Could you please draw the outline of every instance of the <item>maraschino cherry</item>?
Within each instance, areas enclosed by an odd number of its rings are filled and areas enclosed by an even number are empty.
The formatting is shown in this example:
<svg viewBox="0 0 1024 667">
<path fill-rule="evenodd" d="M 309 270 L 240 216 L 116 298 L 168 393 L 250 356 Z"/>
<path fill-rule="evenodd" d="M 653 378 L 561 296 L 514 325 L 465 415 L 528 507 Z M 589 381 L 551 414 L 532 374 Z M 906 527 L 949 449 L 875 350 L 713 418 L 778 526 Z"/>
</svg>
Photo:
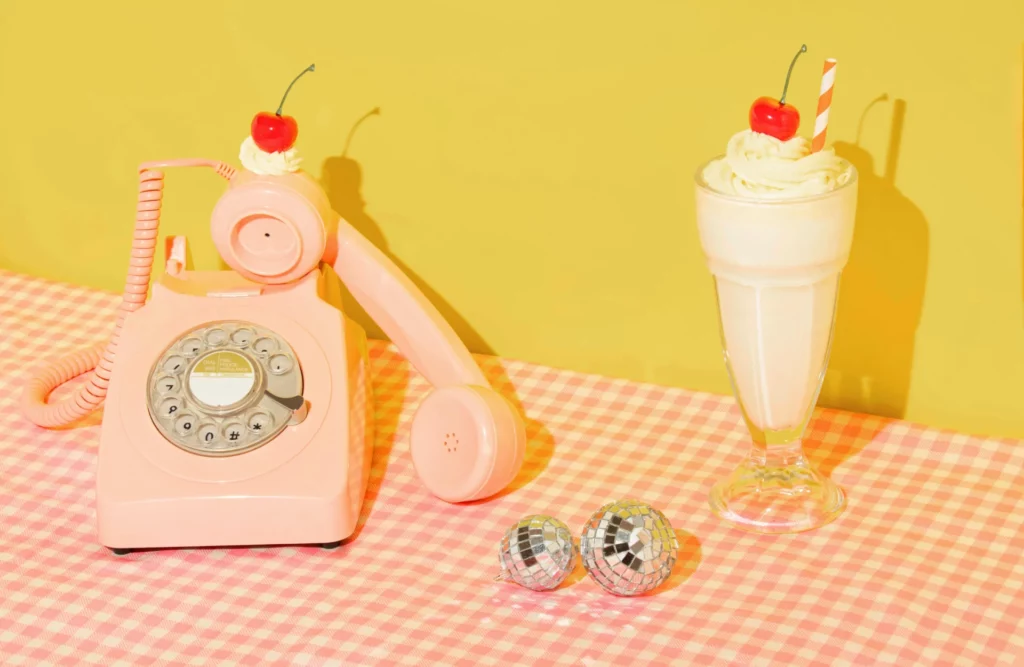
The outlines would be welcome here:
<svg viewBox="0 0 1024 667">
<path fill-rule="evenodd" d="M 758 98 L 753 104 L 749 113 L 749 123 L 752 131 L 772 136 L 782 141 L 787 141 L 796 135 L 800 121 L 799 111 L 791 105 L 787 105 L 785 101 L 791 74 L 797 58 L 808 49 L 803 45 L 794 57 L 788 71 L 782 95 L 779 100 L 767 96 Z"/>
<path fill-rule="evenodd" d="M 262 150 L 269 153 L 283 152 L 289 150 L 295 143 L 298 133 L 297 123 L 293 117 L 281 115 L 284 103 L 293 85 L 300 78 L 307 72 L 315 71 L 315 64 L 312 64 L 295 77 L 286 91 L 276 112 L 260 112 L 253 119 L 251 125 L 251 136 L 258 147 Z"/>
</svg>

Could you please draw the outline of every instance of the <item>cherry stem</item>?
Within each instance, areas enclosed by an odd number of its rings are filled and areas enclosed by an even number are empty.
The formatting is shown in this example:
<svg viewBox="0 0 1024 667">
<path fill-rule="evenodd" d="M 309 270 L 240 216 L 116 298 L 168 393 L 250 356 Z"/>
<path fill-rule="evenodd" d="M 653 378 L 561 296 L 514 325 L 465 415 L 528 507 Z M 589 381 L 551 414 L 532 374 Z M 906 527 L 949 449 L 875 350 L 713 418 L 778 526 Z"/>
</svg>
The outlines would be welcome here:
<svg viewBox="0 0 1024 667">
<path fill-rule="evenodd" d="M 791 62 L 784 85 L 784 89 L 780 101 L 780 105 L 785 105 L 785 102 L 791 75 L 795 64 L 801 54 L 808 50 L 805 43 L 796 54 Z"/>
<path fill-rule="evenodd" d="M 286 91 L 276 112 L 275 112 L 277 116 L 281 116 L 284 103 L 292 87 L 298 79 L 302 77 L 307 72 L 315 71 L 315 62 L 298 74 L 293 80 L 286 90 Z"/>
</svg>

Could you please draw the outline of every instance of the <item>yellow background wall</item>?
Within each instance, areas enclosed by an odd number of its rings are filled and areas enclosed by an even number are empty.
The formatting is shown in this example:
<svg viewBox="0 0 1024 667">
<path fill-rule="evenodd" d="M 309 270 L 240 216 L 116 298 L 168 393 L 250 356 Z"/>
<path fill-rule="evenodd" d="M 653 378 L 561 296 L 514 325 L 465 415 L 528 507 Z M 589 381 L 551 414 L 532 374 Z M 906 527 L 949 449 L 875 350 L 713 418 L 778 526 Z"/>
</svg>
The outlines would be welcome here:
<svg viewBox="0 0 1024 667">
<path fill-rule="evenodd" d="M 204 155 L 233 161 L 256 111 L 273 110 L 289 80 L 311 61 L 318 67 L 294 88 L 285 111 L 298 119 L 306 169 L 324 181 L 337 208 L 413 273 L 474 349 L 592 372 L 727 393 L 712 290 L 694 226 L 692 176 L 699 163 L 723 151 L 730 134 L 745 128 L 747 107 L 759 95 L 779 96 L 789 59 L 803 41 L 810 47 L 795 69 L 789 100 L 802 112 L 804 134 L 811 130 L 822 59 L 833 55 L 840 62 L 829 139 L 862 169 L 860 214 L 851 264 L 844 280 L 833 360 L 822 403 L 987 434 L 1024 436 L 1024 241 L 1022 237 L 1022 118 L 1024 2 L 1000 2 L 668 2 L 152 2 L 56 3 L 4 0 L 0 8 L 0 267 L 115 290 L 122 286 L 134 209 L 135 165 L 149 159 Z M 203 170 L 168 173 L 164 231 L 189 235 L 197 269 L 218 266 L 205 225 L 223 184 Z M 356 121 L 379 107 L 350 135 Z"/>
</svg>

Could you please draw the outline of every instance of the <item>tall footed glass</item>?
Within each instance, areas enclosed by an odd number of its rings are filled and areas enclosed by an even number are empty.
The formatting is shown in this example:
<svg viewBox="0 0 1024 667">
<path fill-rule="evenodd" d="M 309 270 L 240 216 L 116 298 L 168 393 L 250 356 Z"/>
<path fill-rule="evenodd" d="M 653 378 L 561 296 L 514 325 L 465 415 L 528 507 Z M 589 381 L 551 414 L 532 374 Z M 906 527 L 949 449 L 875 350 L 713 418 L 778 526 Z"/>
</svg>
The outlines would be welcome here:
<svg viewBox="0 0 1024 667">
<path fill-rule="evenodd" d="M 734 392 L 752 437 L 751 451 L 731 475 L 715 484 L 709 497 L 712 510 L 721 518 L 739 528 L 760 533 L 790 533 L 816 529 L 839 516 L 847 504 L 842 490 L 807 461 L 801 440 L 817 401 L 829 358 L 841 273 L 846 264 L 852 242 L 857 195 L 857 174 L 853 166 L 843 162 L 850 175 L 846 183 L 824 194 L 784 200 L 747 198 L 719 193 L 707 187 L 701 167 L 696 176 L 696 206 L 699 235 L 716 290 L 724 356 Z"/>
</svg>

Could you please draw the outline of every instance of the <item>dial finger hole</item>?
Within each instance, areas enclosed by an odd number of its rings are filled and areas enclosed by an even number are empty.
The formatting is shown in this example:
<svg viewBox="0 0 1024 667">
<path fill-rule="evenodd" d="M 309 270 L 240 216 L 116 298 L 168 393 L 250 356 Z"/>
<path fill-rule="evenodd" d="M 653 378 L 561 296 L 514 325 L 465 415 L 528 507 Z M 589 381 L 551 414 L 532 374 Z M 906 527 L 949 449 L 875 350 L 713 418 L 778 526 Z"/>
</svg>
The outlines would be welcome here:
<svg viewBox="0 0 1024 667">
<path fill-rule="evenodd" d="M 291 371 L 294 365 L 292 360 L 288 355 L 282 354 L 276 354 L 271 356 L 268 362 L 269 369 L 272 374 L 279 375 Z"/>
<path fill-rule="evenodd" d="M 239 347 L 244 347 L 249 345 L 253 340 L 255 335 L 251 329 L 245 328 L 240 328 L 233 332 L 230 337 L 231 343 Z"/>
<path fill-rule="evenodd" d="M 249 429 L 256 434 L 261 434 L 267 432 L 270 428 L 272 424 L 272 418 L 268 413 L 262 412 L 256 412 L 249 415 L 247 422 Z"/>
<path fill-rule="evenodd" d="M 182 406 L 182 400 L 175 398 L 167 398 L 160 403 L 159 411 L 161 416 L 165 418 L 169 418 L 177 416 L 181 412 Z"/>
<path fill-rule="evenodd" d="M 206 334 L 206 343 L 214 347 L 222 345 L 227 341 L 227 333 L 222 329 L 217 328 L 209 330 Z"/>
<path fill-rule="evenodd" d="M 245 434 L 245 426 L 238 422 L 229 422 L 222 430 L 222 434 L 225 440 L 230 444 L 236 444 L 244 440 Z"/>
<path fill-rule="evenodd" d="M 203 343 L 201 339 L 194 337 L 190 337 L 181 342 L 181 349 L 185 356 L 192 358 L 199 354 L 203 347 Z"/>
<path fill-rule="evenodd" d="M 218 431 L 216 425 L 212 423 L 207 423 L 199 426 L 196 432 L 197 432 L 200 443 L 207 445 L 215 445 L 219 440 Z"/>
<path fill-rule="evenodd" d="M 172 355 L 165 360 L 163 366 L 164 371 L 170 374 L 180 374 L 185 368 L 187 363 L 184 357 L 179 355 Z"/>
<path fill-rule="evenodd" d="M 176 419 L 174 423 L 174 430 L 181 436 L 186 436 L 190 435 L 195 431 L 196 423 L 196 419 L 194 415 L 186 413 Z"/>
<path fill-rule="evenodd" d="M 170 376 L 164 376 L 157 381 L 156 386 L 157 391 L 161 394 L 172 394 L 177 392 L 180 388 L 180 382 L 178 378 Z"/>
<path fill-rule="evenodd" d="M 276 350 L 278 346 L 274 339 L 267 337 L 260 337 L 253 343 L 252 348 L 257 354 L 264 355 L 270 354 Z"/>
</svg>

